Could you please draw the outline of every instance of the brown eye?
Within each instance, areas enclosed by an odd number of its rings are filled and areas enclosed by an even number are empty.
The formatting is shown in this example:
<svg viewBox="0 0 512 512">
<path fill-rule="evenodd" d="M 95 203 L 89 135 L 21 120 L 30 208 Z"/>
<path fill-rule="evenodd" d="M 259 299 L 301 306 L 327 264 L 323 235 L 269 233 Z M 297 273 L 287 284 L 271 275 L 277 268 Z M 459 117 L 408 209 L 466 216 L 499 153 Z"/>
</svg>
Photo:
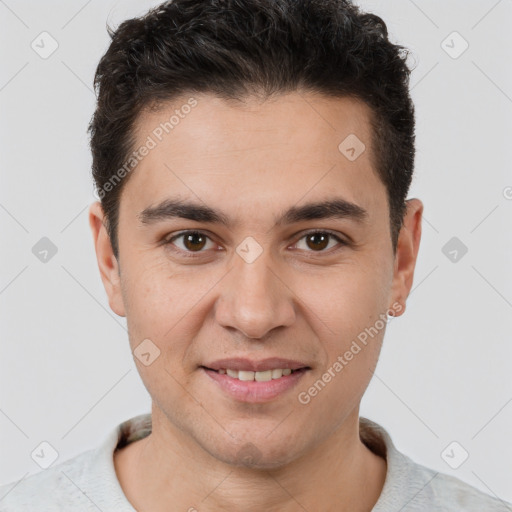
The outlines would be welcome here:
<svg viewBox="0 0 512 512">
<path fill-rule="evenodd" d="M 327 247 L 330 235 L 322 233 L 314 233 L 306 235 L 306 242 L 311 249 L 318 250 L 323 250 Z"/>
<path fill-rule="evenodd" d="M 193 232 L 188 234 L 184 235 L 184 245 L 187 249 L 192 251 L 201 250 L 204 246 L 206 242 L 206 238 L 200 233 Z"/>
<path fill-rule="evenodd" d="M 300 249 L 304 248 L 299 246 L 303 239 L 305 242 L 305 250 L 308 252 L 326 252 L 326 249 L 332 247 L 337 244 L 331 242 L 338 242 L 338 245 L 347 245 L 341 238 L 334 234 L 327 231 L 317 231 L 308 233 L 300 239 L 298 243 L 295 245 Z"/>
<path fill-rule="evenodd" d="M 194 253 L 205 252 L 203 251 L 209 240 L 211 244 L 212 243 L 208 236 L 200 232 L 196 231 L 189 231 L 187 232 L 183 232 L 169 239 L 166 244 L 175 246 L 181 251 L 185 253 Z M 181 239 L 181 244 L 176 242 Z"/>
</svg>

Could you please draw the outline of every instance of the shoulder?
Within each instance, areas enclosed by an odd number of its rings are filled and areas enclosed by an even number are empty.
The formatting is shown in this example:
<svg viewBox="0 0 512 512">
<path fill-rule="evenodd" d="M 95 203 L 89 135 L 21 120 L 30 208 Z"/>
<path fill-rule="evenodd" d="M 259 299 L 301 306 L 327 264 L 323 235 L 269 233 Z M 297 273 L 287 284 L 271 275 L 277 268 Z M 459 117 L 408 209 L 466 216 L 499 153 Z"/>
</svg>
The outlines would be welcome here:
<svg viewBox="0 0 512 512">
<path fill-rule="evenodd" d="M 57 465 L 22 478 L 16 481 L 0 486 L 0 512 L 17 512 L 39 510 L 44 510 L 50 512 L 65 510 L 65 506 L 69 510 L 90 510 L 87 506 L 87 498 L 83 493 L 77 482 L 83 482 L 83 478 L 91 464 L 94 450 L 89 450 Z"/>
<path fill-rule="evenodd" d="M 434 510 L 442 512 L 512 512 L 512 505 L 479 490 L 460 479 L 424 466 L 416 462 L 398 450 L 393 443 L 389 434 L 383 427 L 366 418 L 360 418 L 360 436 L 364 443 L 373 451 L 386 459 L 387 463 L 387 471 L 385 483 L 380 496 L 372 512 L 387 512 L 391 510 L 399 510 L 403 512 L 430 512 Z"/>
<path fill-rule="evenodd" d="M 144 414 L 129 419 L 113 428 L 96 448 L 85 451 L 68 460 L 39 472 L 22 478 L 16 481 L 0 486 L 0 512 L 33 512 L 38 509 L 47 512 L 68 512 L 76 509 L 81 512 L 114 510 L 118 512 L 135 512 L 123 492 L 115 470 L 113 456 L 115 450 L 146 436 L 151 432 L 151 414 Z"/>
<path fill-rule="evenodd" d="M 484 510 L 488 512 L 501 512 L 512 511 L 512 505 L 489 495 L 464 482 L 458 478 L 442 473 L 433 473 L 437 476 L 433 480 L 432 491 L 438 496 L 440 501 L 449 504 L 447 510 L 475 512 Z"/>
<path fill-rule="evenodd" d="M 444 512 L 479 512 L 483 511 L 490 512 L 501 512 L 512 511 L 508 504 L 479 490 L 458 478 L 429 468 L 415 462 L 404 455 L 403 470 L 409 473 L 408 481 L 414 492 L 407 496 L 407 504 L 404 508 L 403 512 L 429 511 L 433 509 Z"/>
</svg>

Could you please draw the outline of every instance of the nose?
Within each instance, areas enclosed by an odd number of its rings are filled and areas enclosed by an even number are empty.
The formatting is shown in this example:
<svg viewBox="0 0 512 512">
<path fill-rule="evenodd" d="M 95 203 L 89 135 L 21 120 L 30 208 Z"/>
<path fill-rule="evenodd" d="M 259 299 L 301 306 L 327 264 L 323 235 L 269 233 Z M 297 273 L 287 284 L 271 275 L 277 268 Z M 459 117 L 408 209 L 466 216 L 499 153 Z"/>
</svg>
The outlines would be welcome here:
<svg viewBox="0 0 512 512">
<path fill-rule="evenodd" d="M 272 330 L 292 325 L 295 320 L 294 294 L 268 256 L 265 251 L 254 261 L 249 263 L 237 255 L 234 256 L 233 268 L 222 282 L 220 293 L 215 305 L 215 316 L 218 323 L 224 327 L 239 330 L 246 338 L 261 339 L 268 335 Z"/>
</svg>

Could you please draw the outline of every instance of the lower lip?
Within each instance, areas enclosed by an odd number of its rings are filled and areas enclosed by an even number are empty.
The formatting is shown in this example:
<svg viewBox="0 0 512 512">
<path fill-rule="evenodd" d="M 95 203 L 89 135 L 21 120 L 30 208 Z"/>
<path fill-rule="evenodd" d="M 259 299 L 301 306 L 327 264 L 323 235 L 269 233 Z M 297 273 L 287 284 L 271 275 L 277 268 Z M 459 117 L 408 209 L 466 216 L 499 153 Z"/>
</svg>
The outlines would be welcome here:
<svg viewBox="0 0 512 512">
<path fill-rule="evenodd" d="M 260 403 L 272 400 L 295 386 L 308 370 L 304 369 L 298 370 L 293 372 L 289 375 L 263 382 L 253 381 L 243 381 L 231 377 L 226 374 L 221 374 L 216 371 L 202 367 L 201 370 L 219 385 L 223 391 L 238 401 L 254 403 Z"/>
</svg>

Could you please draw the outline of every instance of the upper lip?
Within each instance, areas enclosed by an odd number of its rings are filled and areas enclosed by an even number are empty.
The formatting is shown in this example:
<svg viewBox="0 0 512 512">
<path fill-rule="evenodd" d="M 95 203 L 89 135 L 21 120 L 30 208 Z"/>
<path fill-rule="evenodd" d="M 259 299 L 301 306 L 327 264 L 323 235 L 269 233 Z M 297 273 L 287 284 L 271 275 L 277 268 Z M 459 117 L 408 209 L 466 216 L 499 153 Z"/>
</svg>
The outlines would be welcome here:
<svg viewBox="0 0 512 512">
<path fill-rule="evenodd" d="M 296 360 L 286 359 L 277 357 L 273 357 L 256 361 L 245 358 L 233 358 L 217 360 L 213 362 L 202 365 L 207 368 L 215 370 L 224 369 L 228 369 L 242 371 L 252 371 L 256 372 L 277 369 L 289 369 L 294 370 L 302 368 L 311 368 L 306 364 Z"/>
</svg>

